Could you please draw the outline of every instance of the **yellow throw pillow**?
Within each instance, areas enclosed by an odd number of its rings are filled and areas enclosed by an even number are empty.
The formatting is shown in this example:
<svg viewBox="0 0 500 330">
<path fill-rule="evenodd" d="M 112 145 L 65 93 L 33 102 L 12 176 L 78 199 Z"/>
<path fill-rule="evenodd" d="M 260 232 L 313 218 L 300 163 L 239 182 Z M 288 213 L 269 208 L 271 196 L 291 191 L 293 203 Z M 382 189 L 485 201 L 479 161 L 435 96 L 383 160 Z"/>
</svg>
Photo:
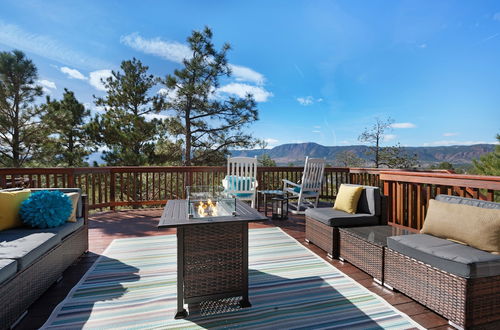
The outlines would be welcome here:
<svg viewBox="0 0 500 330">
<path fill-rule="evenodd" d="M 67 220 L 67 222 L 77 222 L 76 214 L 77 210 L 78 202 L 80 195 L 78 192 L 73 192 L 71 193 L 66 193 L 66 194 L 70 199 L 72 201 L 72 205 L 73 207 L 72 212 L 70 216 Z"/>
<path fill-rule="evenodd" d="M 421 233 L 428 234 L 442 238 L 462 242 L 470 246 L 492 253 L 500 252 L 500 209 L 490 209 L 460 204 L 447 203 L 434 200 L 429 200 L 429 206 Z"/>
<path fill-rule="evenodd" d="M 29 197 L 31 193 L 31 191 L 27 189 L 22 190 L 10 191 L 0 191 L 0 231 L 8 229 L 22 226 L 23 224 L 20 218 L 19 213 L 21 203 Z"/>
<path fill-rule="evenodd" d="M 346 212 L 351 214 L 355 214 L 357 210 L 357 205 L 360 197 L 364 187 L 349 186 L 345 185 L 341 185 L 336 198 L 334 205 L 334 209 Z"/>
</svg>

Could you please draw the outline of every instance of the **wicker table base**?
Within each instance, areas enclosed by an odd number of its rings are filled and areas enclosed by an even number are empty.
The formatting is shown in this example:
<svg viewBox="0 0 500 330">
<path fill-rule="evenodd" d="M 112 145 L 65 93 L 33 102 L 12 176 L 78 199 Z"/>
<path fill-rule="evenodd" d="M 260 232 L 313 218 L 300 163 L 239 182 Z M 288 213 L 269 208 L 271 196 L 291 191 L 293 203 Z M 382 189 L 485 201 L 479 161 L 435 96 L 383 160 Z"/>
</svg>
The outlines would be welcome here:
<svg viewBox="0 0 500 330">
<path fill-rule="evenodd" d="M 268 220 L 242 201 L 236 201 L 236 215 L 215 217 L 189 218 L 186 200 L 172 200 L 167 202 L 158 226 L 160 228 L 177 227 L 177 308 L 176 319 L 187 317 L 188 313 L 183 305 L 236 297 L 241 297 L 240 307 L 250 307 L 248 292 L 248 222 Z"/>
<path fill-rule="evenodd" d="M 384 250 L 387 244 L 386 241 L 387 237 L 401 235 L 411 234 L 409 231 L 389 226 L 371 226 L 367 227 L 339 228 L 340 246 L 340 254 L 339 259 L 346 260 L 350 263 L 361 269 L 373 277 L 375 282 L 382 284 L 384 283 Z"/>
<path fill-rule="evenodd" d="M 178 250 L 178 312 L 175 318 L 183 318 L 188 316 L 183 304 L 195 303 L 231 297 L 242 297 L 240 307 L 251 307 L 248 296 L 248 223 L 213 223 L 181 227 L 177 228 Z"/>
</svg>

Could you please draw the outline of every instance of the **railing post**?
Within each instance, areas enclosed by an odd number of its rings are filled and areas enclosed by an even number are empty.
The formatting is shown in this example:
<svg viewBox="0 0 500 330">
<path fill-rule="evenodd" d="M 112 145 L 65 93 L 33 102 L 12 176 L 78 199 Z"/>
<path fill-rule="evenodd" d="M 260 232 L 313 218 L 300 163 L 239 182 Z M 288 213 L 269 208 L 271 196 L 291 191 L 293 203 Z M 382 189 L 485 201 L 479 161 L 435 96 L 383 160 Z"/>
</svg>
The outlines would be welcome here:
<svg viewBox="0 0 500 330">
<path fill-rule="evenodd" d="M 115 205 L 116 199 L 115 195 L 116 191 L 115 186 L 116 188 L 115 173 L 113 170 L 113 168 L 111 168 L 109 172 L 110 178 L 110 209 L 113 211 L 115 211 Z"/>
<path fill-rule="evenodd" d="M 73 168 L 72 167 L 68 173 L 67 187 L 70 188 L 74 188 L 75 186 L 75 169 Z"/>
</svg>

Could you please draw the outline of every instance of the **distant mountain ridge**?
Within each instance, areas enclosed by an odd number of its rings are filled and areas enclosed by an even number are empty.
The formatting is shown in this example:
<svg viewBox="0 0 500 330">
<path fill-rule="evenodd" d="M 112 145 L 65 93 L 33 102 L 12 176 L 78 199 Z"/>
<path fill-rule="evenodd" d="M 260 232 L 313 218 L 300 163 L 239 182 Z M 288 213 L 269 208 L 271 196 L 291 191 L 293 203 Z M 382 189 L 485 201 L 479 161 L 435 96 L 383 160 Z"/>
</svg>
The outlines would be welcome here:
<svg viewBox="0 0 500 330">
<path fill-rule="evenodd" d="M 266 153 L 279 165 L 285 165 L 291 163 L 298 165 L 304 162 L 306 156 L 317 158 L 326 158 L 328 162 L 334 164 L 337 154 L 344 151 L 351 151 L 359 157 L 368 161 L 366 154 L 368 147 L 363 145 L 341 146 L 325 146 L 315 143 L 305 143 L 283 144 L 270 149 L 240 150 L 234 150 L 231 152 L 232 156 L 245 156 L 250 157 L 259 156 Z M 479 144 L 475 145 L 438 146 L 434 147 L 404 147 L 410 154 L 417 154 L 419 162 L 423 165 L 429 165 L 444 162 L 448 162 L 457 165 L 471 164 L 473 159 L 477 159 L 483 154 L 494 151 L 495 144 Z"/>
</svg>

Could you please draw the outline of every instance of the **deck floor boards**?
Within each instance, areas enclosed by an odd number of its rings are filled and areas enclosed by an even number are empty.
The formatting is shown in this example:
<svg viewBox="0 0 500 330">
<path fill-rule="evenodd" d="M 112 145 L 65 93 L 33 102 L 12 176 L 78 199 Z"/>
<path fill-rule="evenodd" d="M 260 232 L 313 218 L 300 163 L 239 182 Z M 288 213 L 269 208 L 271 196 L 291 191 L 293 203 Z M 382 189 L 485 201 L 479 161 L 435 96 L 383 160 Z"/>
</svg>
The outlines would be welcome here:
<svg viewBox="0 0 500 330">
<path fill-rule="evenodd" d="M 163 209 L 139 209 L 113 212 L 113 211 L 91 214 L 89 222 L 89 252 L 80 258 L 64 272 L 62 280 L 54 285 L 30 307 L 27 315 L 18 325 L 15 329 L 37 329 L 46 321 L 52 311 L 66 296 L 71 289 L 79 280 L 113 240 L 119 238 L 174 234 L 176 229 L 156 229 Z M 445 319 L 404 295 L 390 290 L 375 283 L 369 275 L 349 263 L 327 258 L 326 253 L 314 245 L 305 243 L 305 224 L 303 216 L 291 216 L 289 220 L 269 221 L 265 223 L 251 223 L 249 228 L 258 228 L 274 226 L 279 227 L 303 245 L 358 282 L 409 316 L 424 327 L 432 329 L 454 329 L 449 327 Z"/>
</svg>

